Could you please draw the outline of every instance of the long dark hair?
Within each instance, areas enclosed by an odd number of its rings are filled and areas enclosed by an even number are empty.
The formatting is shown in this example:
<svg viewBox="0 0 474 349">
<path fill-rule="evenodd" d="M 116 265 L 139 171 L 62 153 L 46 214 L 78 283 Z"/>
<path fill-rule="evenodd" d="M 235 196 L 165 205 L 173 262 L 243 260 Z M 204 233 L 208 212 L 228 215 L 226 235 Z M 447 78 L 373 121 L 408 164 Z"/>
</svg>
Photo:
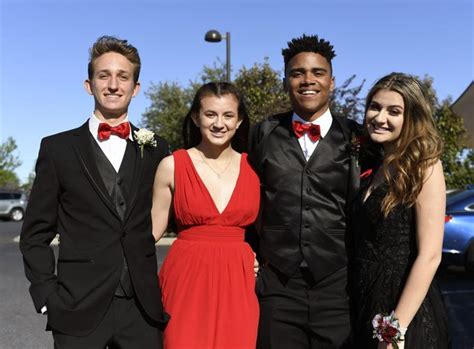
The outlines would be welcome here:
<svg viewBox="0 0 474 349">
<path fill-rule="evenodd" d="M 238 103 L 238 118 L 242 121 L 231 141 L 232 148 L 241 153 L 247 150 L 250 123 L 246 107 L 242 96 L 238 90 L 233 84 L 225 82 L 213 82 L 202 85 L 198 90 L 194 98 L 190 109 L 184 120 L 183 127 L 183 133 L 184 147 L 187 149 L 197 146 L 201 142 L 202 138 L 200 130 L 193 122 L 192 117 L 198 115 L 201 108 L 201 101 L 204 97 L 213 96 L 219 97 L 230 94 L 234 96 Z"/>
</svg>

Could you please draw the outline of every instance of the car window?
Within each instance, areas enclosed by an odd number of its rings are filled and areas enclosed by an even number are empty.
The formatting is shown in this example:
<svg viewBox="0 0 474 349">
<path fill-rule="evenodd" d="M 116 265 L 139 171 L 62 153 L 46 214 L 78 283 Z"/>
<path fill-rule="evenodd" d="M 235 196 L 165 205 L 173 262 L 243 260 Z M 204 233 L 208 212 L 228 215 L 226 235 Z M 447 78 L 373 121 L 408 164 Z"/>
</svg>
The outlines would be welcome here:
<svg viewBox="0 0 474 349">
<path fill-rule="evenodd" d="M 463 190 L 465 191 L 457 192 L 447 196 L 447 205 L 449 206 L 461 201 L 462 201 L 470 197 L 474 197 L 474 190 Z"/>
<path fill-rule="evenodd" d="M 8 193 L 0 193 L 0 200 L 9 200 L 10 198 L 10 194 Z"/>
<path fill-rule="evenodd" d="M 12 193 L 13 199 L 16 199 L 17 200 L 21 198 L 21 193 Z"/>
</svg>

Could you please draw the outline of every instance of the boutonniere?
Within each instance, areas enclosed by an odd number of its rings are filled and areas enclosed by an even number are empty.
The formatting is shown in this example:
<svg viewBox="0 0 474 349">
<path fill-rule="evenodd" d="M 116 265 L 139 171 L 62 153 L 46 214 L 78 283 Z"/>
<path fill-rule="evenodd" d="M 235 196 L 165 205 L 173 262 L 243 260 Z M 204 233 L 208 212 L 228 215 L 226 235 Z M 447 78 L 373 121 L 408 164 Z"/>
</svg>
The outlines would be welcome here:
<svg viewBox="0 0 474 349">
<path fill-rule="evenodd" d="M 138 145 L 140 146 L 141 156 L 143 159 L 144 152 L 144 148 L 145 146 L 156 147 L 157 145 L 156 139 L 153 137 L 155 136 L 154 132 L 144 128 L 140 128 L 142 129 L 136 130 L 134 131 L 134 135 Z"/>
<path fill-rule="evenodd" d="M 364 143 L 366 143 L 366 138 L 364 137 L 353 133 L 349 147 L 349 152 L 351 157 L 355 158 L 356 164 L 356 166 L 360 166 L 359 162 L 360 156 L 361 148 Z"/>
</svg>

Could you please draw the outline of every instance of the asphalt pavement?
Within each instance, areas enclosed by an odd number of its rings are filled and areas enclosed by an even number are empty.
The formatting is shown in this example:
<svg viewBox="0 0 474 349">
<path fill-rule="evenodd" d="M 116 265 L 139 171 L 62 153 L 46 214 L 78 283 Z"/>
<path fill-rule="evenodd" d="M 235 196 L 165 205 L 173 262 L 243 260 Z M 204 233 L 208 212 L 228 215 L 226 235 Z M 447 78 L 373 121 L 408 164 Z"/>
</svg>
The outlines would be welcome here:
<svg viewBox="0 0 474 349">
<path fill-rule="evenodd" d="M 29 284 L 25 278 L 21 255 L 18 248 L 18 238 L 22 223 L 17 223 L 0 221 L 0 300 L 0 349 L 40 349 L 53 348 L 53 341 L 50 333 L 44 331 L 46 324 L 46 317 L 36 313 L 28 291 Z M 463 268 L 448 268 L 438 273 L 437 278 L 443 297 L 449 320 L 452 349 L 474 349 L 474 276 L 466 274 Z M 160 267 L 169 249 L 169 245 L 158 245 L 157 250 L 157 262 Z"/>
</svg>

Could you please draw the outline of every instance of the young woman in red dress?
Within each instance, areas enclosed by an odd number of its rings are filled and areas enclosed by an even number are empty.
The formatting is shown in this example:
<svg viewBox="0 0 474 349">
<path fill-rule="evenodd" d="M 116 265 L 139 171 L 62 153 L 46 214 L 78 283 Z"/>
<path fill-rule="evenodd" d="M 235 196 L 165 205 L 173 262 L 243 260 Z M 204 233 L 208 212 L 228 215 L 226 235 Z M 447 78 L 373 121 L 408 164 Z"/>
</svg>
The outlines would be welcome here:
<svg viewBox="0 0 474 349">
<path fill-rule="evenodd" d="M 256 344 L 259 310 L 255 293 L 254 254 L 244 239 L 245 228 L 256 220 L 259 208 L 260 192 L 259 180 L 247 161 L 247 155 L 241 152 L 246 147 L 249 128 L 249 120 L 242 98 L 234 86 L 228 83 L 208 83 L 199 89 L 184 123 L 183 131 L 186 149 L 177 150 L 170 156 L 161 161 L 156 173 L 154 186 L 152 215 L 154 236 L 158 240 L 166 230 L 169 217 L 173 215 L 178 228 L 178 235 L 169 252 L 159 273 L 165 310 L 172 316 L 164 332 L 165 349 L 203 348 L 242 349 L 254 349 Z"/>
</svg>

